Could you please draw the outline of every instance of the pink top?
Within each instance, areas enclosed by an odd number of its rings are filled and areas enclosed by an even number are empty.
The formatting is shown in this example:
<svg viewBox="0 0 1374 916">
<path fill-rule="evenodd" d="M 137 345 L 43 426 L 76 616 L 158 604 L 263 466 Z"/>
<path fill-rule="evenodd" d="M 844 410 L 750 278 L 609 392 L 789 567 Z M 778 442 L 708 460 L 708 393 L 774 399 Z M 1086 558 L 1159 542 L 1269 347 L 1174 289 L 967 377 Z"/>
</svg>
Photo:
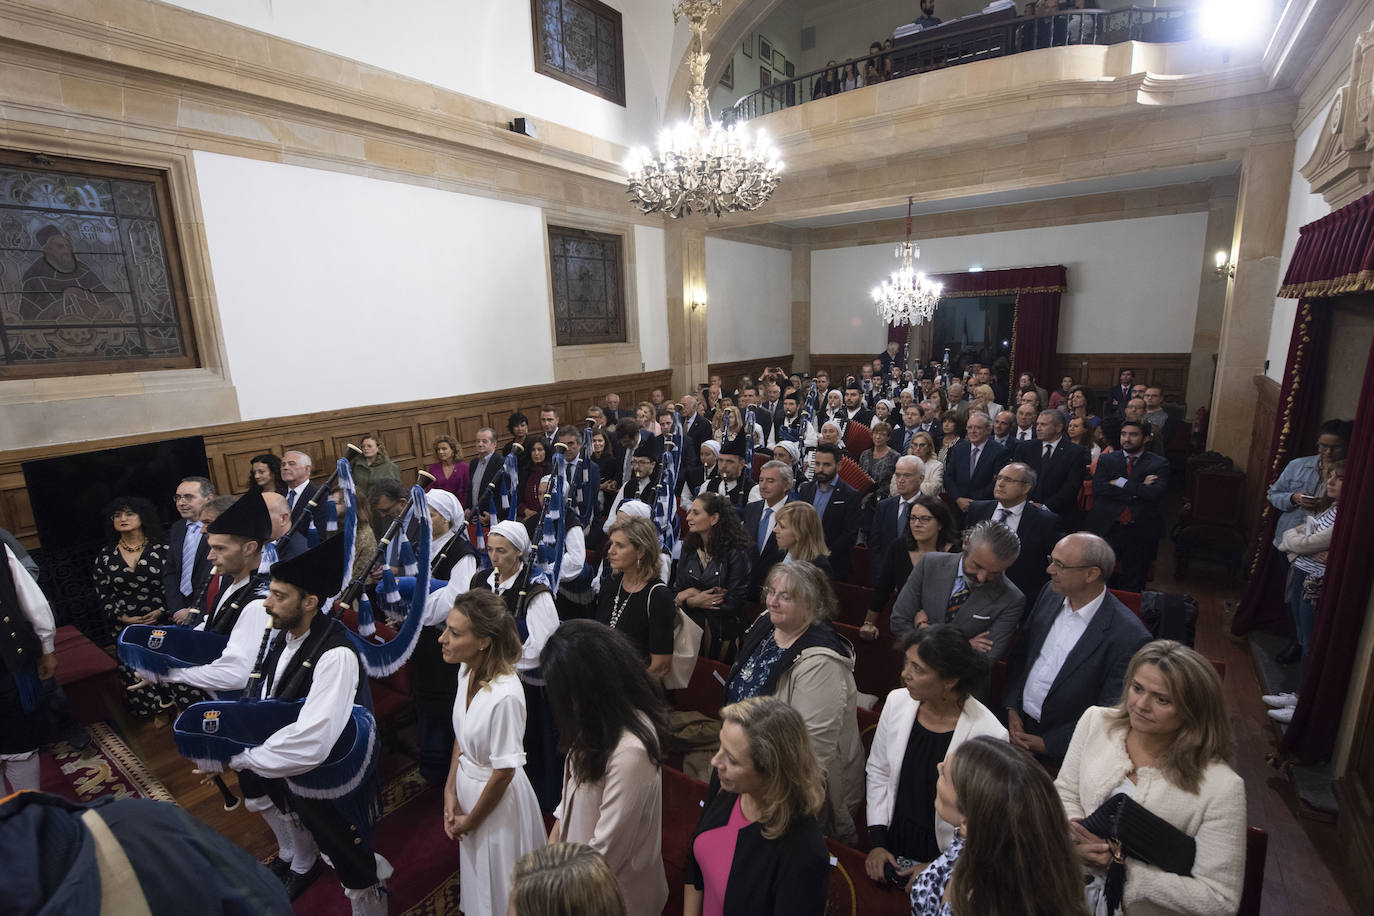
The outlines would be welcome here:
<svg viewBox="0 0 1374 916">
<path fill-rule="evenodd" d="M 462 505 L 466 506 L 467 502 L 471 498 L 470 487 L 470 472 L 467 462 L 461 460 L 455 463 L 452 474 L 446 477 L 443 473 L 442 464 L 437 462 L 429 465 L 427 471 L 435 477 L 434 487 L 448 491 L 457 497 Z"/>
<path fill-rule="evenodd" d="M 694 839 L 693 853 L 703 879 L 703 916 L 723 916 L 724 897 L 740 831 L 751 823 L 743 814 L 740 802 L 737 797 L 726 825 L 704 831 Z"/>
</svg>

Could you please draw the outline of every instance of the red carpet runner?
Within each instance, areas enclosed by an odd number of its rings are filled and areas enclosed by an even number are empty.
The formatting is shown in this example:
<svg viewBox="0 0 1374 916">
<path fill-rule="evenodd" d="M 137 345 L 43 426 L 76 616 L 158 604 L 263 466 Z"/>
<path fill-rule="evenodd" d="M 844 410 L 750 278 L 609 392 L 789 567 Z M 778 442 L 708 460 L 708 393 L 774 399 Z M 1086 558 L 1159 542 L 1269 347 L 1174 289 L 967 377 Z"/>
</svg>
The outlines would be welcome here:
<svg viewBox="0 0 1374 916">
<path fill-rule="evenodd" d="M 106 795 L 120 799 L 143 798 L 171 802 L 175 799 L 158 778 L 150 772 L 108 723 L 94 723 L 89 726 L 93 743 L 81 752 L 75 751 L 64 741 L 45 749 L 40 755 L 40 787 L 42 791 L 76 802 L 87 802 Z"/>
</svg>

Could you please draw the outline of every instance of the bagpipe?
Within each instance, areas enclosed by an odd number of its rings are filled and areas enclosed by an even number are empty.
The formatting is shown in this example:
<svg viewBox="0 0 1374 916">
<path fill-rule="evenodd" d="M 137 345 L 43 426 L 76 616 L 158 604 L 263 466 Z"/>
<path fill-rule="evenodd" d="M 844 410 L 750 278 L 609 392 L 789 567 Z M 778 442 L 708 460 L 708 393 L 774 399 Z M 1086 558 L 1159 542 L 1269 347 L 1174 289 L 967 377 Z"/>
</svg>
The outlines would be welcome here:
<svg viewBox="0 0 1374 916">
<path fill-rule="evenodd" d="M 481 490 L 472 508 L 476 534 L 473 546 L 477 553 L 479 566 L 483 568 L 491 566 L 486 550 L 485 539 L 481 517 L 483 503 L 489 503 L 488 513 L 493 525 L 499 520 L 500 502 L 504 502 L 507 520 L 516 520 L 518 512 L 519 480 L 519 455 L 525 450 L 520 442 L 512 441 L 510 451 L 503 459 L 500 471 Z"/>
</svg>

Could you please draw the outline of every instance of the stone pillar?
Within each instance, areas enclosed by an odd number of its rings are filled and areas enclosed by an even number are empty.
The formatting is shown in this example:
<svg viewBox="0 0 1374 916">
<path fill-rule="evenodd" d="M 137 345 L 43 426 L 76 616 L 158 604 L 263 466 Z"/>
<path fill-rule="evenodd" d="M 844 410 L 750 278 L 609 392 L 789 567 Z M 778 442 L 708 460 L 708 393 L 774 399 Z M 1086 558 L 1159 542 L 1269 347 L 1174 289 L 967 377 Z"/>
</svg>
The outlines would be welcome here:
<svg viewBox="0 0 1374 916">
<path fill-rule="evenodd" d="M 1208 218 L 1187 389 L 1185 396 L 1189 420 L 1195 415 L 1197 408 L 1210 404 L 1215 376 L 1221 328 L 1225 309 L 1228 277 L 1216 273 L 1214 257 L 1217 251 L 1231 251 L 1236 221 L 1238 178 L 1224 177 L 1213 181 L 1210 197 Z"/>
<path fill-rule="evenodd" d="M 1207 447 L 1231 457 L 1243 471 L 1249 455 L 1257 396 L 1252 378 L 1263 373 L 1275 297 L 1280 281 L 1280 260 L 1293 162 L 1294 142 L 1290 140 L 1253 146 L 1244 155 L 1231 251 L 1236 273 L 1229 283 L 1222 320 L 1216 377 L 1212 394 L 1212 410 Z"/>
<path fill-rule="evenodd" d="M 791 275 L 792 279 L 792 324 L 791 333 L 793 358 L 792 372 L 810 372 L 811 336 L 811 245 L 806 243 L 792 245 Z"/>
<path fill-rule="evenodd" d="M 706 381 L 708 376 L 707 329 L 706 323 L 709 304 L 706 300 L 705 250 L 704 229 L 685 226 L 679 221 L 669 220 L 665 232 L 665 256 L 667 323 L 672 392 L 677 399 L 693 391 L 697 383 Z"/>
</svg>

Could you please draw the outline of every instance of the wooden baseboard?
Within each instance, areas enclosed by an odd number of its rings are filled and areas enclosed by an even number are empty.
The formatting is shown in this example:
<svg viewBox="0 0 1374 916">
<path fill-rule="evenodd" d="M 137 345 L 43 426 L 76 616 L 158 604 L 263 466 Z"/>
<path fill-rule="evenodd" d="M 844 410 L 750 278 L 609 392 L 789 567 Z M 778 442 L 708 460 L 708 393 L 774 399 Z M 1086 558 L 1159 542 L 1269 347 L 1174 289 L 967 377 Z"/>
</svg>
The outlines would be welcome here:
<svg viewBox="0 0 1374 916">
<path fill-rule="evenodd" d="M 18 536 L 27 547 L 38 546 L 36 522 L 24 483 L 22 464 L 27 461 L 198 435 L 204 437 L 211 479 L 220 493 L 241 493 L 246 489 L 250 460 L 254 455 L 298 450 L 311 455 L 317 478 L 326 478 L 348 442 L 357 442 L 366 433 L 380 434 L 388 455 L 400 467 L 405 481 L 412 481 L 415 470 L 433 462 L 433 442 L 444 434 L 457 439 L 465 457 L 473 456 L 476 430 L 489 425 L 503 444 L 511 438 L 505 424 L 511 411 L 526 413 L 532 430 L 537 430 L 539 409 L 545 403 L 557 408 L 561 420 L 581 426 L 589 405 L 604 405 L 607 392 L 618 392 L 623 407 L 648 399 L 654 388 L 668 389 L 672 372 L 664 370 L 562 383 L 519 387 L 439 399 L 394 403 L 204 427 L 196 427 L 88 442 L 69 443 L 0 453 L 0 526 Z"/>
</svg>

